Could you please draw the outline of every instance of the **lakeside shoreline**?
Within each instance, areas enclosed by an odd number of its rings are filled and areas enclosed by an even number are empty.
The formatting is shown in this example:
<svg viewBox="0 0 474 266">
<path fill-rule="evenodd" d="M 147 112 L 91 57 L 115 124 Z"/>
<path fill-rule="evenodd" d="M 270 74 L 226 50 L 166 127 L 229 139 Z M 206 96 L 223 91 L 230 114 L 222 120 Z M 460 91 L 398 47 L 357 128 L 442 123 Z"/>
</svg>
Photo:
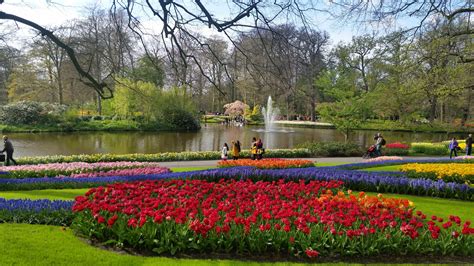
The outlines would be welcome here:
<svg viewBox="0 0 474 266">
<path fill-rule="evenodd" d="M 158 128 L 153 128 L 139 127 L 139 125 L 128 125 L 109 123 L 105 122 L 111 122 L 106 120 L 104 121 L 82 122 L 72 126 L 70 125 L 40 125 L 36 126 L 24 125 L 4 125 L 0 124 L 0 133 L 39 133 L 72 132 L 168 132 L 172 131 L 181 132 L 187 132 L 198 131 L 201 129 L 194 129 Z M 474 131 L 474 128 L 453 128 L 453 130 L 446 130 L 438 128 L 429 129 L 420 127 L 412 129 L 396 127 L 392 128 L 375 127 L 376 124 L 372 125 L 369 123 L 353 130 L 370 131 L 397 132 L 419 133 L 462 134 L 466 134 Z M 278 126 L 287 127 L 309 128 L 316 129 L 336 129 L 335 126 L 329 123 L 322 122 L 300 121 L 280 120 L 275 122 Z M 201 121 L 201 126 L 208 124 L 218 124 L 221 122 L 215 121 Z M 264 126 L 264 123 L 250 123 L 249 126 Z"/>
</svg>

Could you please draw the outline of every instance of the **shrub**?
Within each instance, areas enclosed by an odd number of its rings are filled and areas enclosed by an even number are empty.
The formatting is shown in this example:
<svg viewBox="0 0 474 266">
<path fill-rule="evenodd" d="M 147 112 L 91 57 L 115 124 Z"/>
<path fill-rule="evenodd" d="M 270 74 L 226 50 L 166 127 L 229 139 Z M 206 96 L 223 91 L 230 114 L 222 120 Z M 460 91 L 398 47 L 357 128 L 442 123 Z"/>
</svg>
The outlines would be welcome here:
<svg viewBox="0 0 474 266">
<path fill-rule="evenodd" d="M 66 111 L 66 107 L 62 105 L 46 103 L 42 103 L 30 101 L 20 101 L 3 106 L 0 110 L 0 122 L 5 124 L 14 125 L 39 124 L 53 123 L 60 121 L 62 114 Z"/>
<path fill-rule="evenodd" d="M 40 123 L 42 119 L 39 118 L 42 116 L 43 109 L 41 105 L 36 102 L 32 102 L 22 101 L 16 103 L 10 104 L 3 106 L 0 114 L 0 120 L 2 123 L 14 125 L 17 124 L 33 124 Z"/>
<path fill-rule="evenodd" d="M 329 157 L 344 157 L 357 156 L 361 156 L 364 152 L 360 146 L 354 143 L 329 142 L 308 142 L 298 145 L 298 148 L 303 148 L 308 149 L 312 156 Z"/>
<path fill-rule="evenodd" d="M 164 108 L 159 122 L 168 126 L 166 127 L 173 128 L 191 130 L 195 130 L 200 128 L 199 120 L 195 116 L 194 114 L 189 111 L 175 106 L 170 105 Z"/>
</svg>

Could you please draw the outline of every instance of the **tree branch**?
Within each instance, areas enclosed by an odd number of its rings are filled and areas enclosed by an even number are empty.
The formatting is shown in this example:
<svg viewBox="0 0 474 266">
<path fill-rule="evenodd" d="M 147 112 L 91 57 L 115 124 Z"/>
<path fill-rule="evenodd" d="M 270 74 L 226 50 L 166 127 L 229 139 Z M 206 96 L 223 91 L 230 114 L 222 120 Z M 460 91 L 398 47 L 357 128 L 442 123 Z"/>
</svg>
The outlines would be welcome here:
<svg viewBox="0 0 474 266">
<path fill-rule="evenodd" d="M 42 36 L 46 36 L 53 42 L 60 47 L 65 50 L 72 62 L 77 72 L 80 74 L 81 78 L 86 78 L 89 82 L 81 80 L 82 82 L 96 90 L 99 95 L 104 99 L 113 98 L 113 93 L 106 83 L 97 81 L 87 72 L 83 69 L 80 65 L 73 49 L 55 36 L 52 32 L 37 24 L 29 20 L 10 14 L 0 11 L 0 19 L 6 20 L 10 20 L 21 23 L 33 28 L 41 33 Z"/>
</svg>

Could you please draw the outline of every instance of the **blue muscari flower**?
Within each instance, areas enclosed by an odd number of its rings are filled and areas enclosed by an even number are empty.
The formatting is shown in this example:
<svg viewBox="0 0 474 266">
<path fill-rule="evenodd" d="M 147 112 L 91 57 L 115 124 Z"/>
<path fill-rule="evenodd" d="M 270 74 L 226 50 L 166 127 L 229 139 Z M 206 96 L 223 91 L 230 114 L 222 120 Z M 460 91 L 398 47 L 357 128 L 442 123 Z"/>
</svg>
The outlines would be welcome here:
<svg viewBox="0 0 474 266">
<path fill-rule="evenodd" d="M 19 199 L 10 199 L 0 198 L 0 210 L 17 211 L 31 211 L 35 212 L 48 211 L 58 211 L 63 210 L 68 211 L 72 210 L 73 202 L 74 201 L 54 200 L 43 199 L 39 200 Z"/>
</svg>

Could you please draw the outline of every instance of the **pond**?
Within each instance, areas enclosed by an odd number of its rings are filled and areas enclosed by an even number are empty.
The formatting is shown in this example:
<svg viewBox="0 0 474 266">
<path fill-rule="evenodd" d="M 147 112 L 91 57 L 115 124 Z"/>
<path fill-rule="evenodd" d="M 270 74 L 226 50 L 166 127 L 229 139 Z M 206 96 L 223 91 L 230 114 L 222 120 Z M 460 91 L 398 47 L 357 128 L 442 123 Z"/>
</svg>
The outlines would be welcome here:
<svg viewBox="0 0 474 266">
<path fill-rule="evenodd" d="M 131 153 L 152 153 L 163 152 L 219 150 L 223 143 L 238 139 L 242 142 L 244 150 L 249 148 L 252 137 L 262 138 L 266 149 L 279 148 L 293 148 L 297 145 L 307 141 L 344 141 L 344 136 L 340 133 L 333 129 L 320 129 L 289 127 L 284 128 L 286 132 L 262 132 L 263 126 L 254 126 L 238 127 L 209 124 L 198 131 L 188 132 L 79 132 L 57 133 L 14 133 L 8 134 L 15 147 L 15 157 L 28 156 L 108 153 L 122 154 Z M 446 134 L 434 133 L 386 132 L 382 132 L 388 143 L 399 141 L 405 142 L 426 141 L 440 141 L 448 139 Z M 350 137 L 350 141 L 355 142 L 365 147 L 371 144 L 376 131 L 354 131 Z"/>
</svg>

